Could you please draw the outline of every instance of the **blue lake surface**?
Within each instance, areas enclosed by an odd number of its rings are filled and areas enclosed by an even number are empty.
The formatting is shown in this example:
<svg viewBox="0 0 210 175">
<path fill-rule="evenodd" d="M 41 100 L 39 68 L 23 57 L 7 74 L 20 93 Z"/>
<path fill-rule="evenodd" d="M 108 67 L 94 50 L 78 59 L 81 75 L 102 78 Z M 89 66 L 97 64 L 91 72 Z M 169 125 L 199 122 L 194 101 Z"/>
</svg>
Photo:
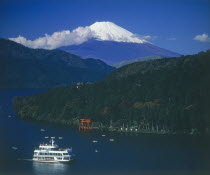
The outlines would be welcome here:
<svg viewBox="0 0 210 175">
<path fill-rule="evenodd" d="M 43 90 L 0 90 L 0 174 L 10 175 L 24 174 L 43 175 L 47 174 L 51 175 L 84 174 L 156 174 L 210 174 L 210 140 L 209 136 L 201 136 L 147 135 L 139 135 L 128 133 L 116 133 L 96 131 L 89 133 L 80 133 L 76 128 L 64 127 L 42 123 L 36 123 L 23 121 L 17 118 L 12 108 L 12 98 L 15 96 L 24 96 L 28 94 L 36 93 Z M 68 164 L 60 164 L 38 163 L 31 161 L 34 149 L 41 143 L 46 142 L 45 136 L 63 137 L 62 140 L 56 139 L 56 143 L 61 147 L 73 147 L 73 150 L 77 157 L 76 161 Z M 108 140 L 113 137 L 114 143 Z M 93 143 L 92 140 L 97 140 L 97 143 Z M 43 128 L 44 132 L 39 131 Z M 107 136 L 102 137 L 103 133 Z M 95 152 L 96 148 L 99 152 Z M 11 148 L 16 147 L 16 149 Z"/>
</svg>

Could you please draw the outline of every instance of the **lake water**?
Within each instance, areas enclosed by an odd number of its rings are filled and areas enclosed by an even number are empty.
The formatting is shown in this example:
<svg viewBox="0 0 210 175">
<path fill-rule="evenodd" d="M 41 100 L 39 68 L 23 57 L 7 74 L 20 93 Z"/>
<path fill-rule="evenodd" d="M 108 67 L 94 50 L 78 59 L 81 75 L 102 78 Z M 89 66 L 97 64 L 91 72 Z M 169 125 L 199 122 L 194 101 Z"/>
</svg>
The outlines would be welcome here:
<svg viewBox="0 0 210 175">
<path fill-rule="evenodd" d="M 11 105 L 13 96 L 22 96 L 33 93 L 38 92 L 37 90 L 1 90 L 0 93 L 0 174 L 10 175 L 26 174 L 41 175 L 50 174 L 48 175 L 87 174 L 147 174 L 210 174 L 210 138 L 206 136 L 175 136 L 153 135 L 139 135 L 131 134 L 95 132 L 89 133 L 82 133 L 77 131 L 77 129 L 52 125 L 35 123 L 19 120 L 12 109 Z M 56 143 L 62 147 L 73 147 L 73 150 L 77 157 L 76 161 L 69 164 L 58 164 L 38 163 L 31 161 L 34 148 L 38 147 L 39 143 L 46 142 L 45 136 L 63 137 L 63 140 L 56 139 Z M 110 137 L 114 139 L 114 143 L 109 141 Z M 92 140 L 97 140 L 97 143 L 93 143 Z M 104 137 L 100 136 L 103 134 L 107 135 Z M 44 132 L 39 131 L 43 128 Z M 99 152 L 95 152 L 96 148 Z M 11 148 L 16 147 L 16 149 Z"/>
</svg>

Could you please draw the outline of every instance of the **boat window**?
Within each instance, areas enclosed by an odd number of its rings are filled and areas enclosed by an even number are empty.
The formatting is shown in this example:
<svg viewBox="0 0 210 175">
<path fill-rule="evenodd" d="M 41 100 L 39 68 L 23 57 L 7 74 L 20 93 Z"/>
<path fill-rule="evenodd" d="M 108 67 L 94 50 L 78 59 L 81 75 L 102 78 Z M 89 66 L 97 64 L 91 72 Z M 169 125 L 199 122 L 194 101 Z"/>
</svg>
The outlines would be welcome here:
<svg viewBox="0 0 210 175">
<path fill-rule="evenodd" d="M 69 157 L 64 157 L 63 160 L 69 160 Z"/>
<path fill-rule="evenodd" d="M 67 153 L 63 153 L 63 155 L 70 155 Z"/>
</svg>

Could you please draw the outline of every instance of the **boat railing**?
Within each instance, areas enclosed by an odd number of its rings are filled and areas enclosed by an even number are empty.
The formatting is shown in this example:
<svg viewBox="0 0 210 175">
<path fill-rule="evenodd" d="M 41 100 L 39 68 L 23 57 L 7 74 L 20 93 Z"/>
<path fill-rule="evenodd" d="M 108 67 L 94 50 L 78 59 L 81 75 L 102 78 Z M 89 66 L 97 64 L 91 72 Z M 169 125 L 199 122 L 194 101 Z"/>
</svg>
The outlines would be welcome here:
<svg viewBox="0 0 210 175">
<path fill-rule="evenodd" d="M 69 157 L 69 155 L 40 155 L 34 154 L 33 157 Z"/>
<path fill-rule="evenodd" d="M 52 151 L 72 151 L 72 148 L 50 148 L 46 149 L 40 148 L 35 148 L 34 152 L 35 151 L 47 152 Z"/>
<path fill-rule="evenodd" d="M 33 157 L 54 157 L 59 158 L 68 157 L 70 156 L 62 156 L 48 155 L 33 155 Z"/>
<path fill-rule="evenodd" d="M 57 146 L 57 145 L 45 144 L 40 144 L 40 146 Z"/>
</svg>

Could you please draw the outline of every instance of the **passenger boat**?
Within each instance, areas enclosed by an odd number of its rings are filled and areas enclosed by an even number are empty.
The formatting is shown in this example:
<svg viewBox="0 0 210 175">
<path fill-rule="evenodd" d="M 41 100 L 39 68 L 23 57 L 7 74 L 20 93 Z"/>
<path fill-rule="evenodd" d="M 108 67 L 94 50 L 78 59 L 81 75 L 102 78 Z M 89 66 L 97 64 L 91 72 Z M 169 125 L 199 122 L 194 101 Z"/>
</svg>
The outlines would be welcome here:
<svg viewBox="0 0 210 175">
<path fill-rule="evenodd" d="M 75 159 L 75 156 L 72 151 L 72 148 L 61 149 L 57 144 L 56 146 L 54 139 L 56 137 L 51 137 L 51 139 L 50 144 L 40 144 L 38 149 L 36 149 L 34 150 L 33 161 L 39 162 L 52 163 L 62 163 L 69 162 Z"/>
</svg>

